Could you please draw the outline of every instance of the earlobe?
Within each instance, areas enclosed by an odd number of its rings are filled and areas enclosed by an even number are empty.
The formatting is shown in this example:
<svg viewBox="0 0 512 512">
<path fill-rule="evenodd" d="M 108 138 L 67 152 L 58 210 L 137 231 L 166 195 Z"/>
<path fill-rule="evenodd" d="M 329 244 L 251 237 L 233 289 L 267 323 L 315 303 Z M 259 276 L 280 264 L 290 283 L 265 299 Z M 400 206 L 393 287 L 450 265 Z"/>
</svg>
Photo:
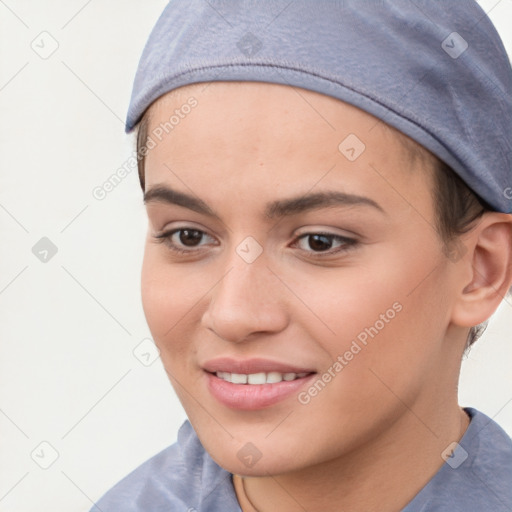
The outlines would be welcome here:
<svg viewBox="0 0 512 512">
<path fill-rule="evenodd" d="M 485 321 L 494 313 L 512 285 L 512 215 L 495 212 L 486 212 L 468 235 L 465 243 L 469 253 L 460 264 L 469 266 L 468 272 L 464 272 L 465 280 L 462 284 L 461 292 L 454 306 L 452 318 L 453 323 L 460 326 L 469 327 L 477 325 Z M 469 273 L 470 279 L 466 279 Z"/>
</svg>

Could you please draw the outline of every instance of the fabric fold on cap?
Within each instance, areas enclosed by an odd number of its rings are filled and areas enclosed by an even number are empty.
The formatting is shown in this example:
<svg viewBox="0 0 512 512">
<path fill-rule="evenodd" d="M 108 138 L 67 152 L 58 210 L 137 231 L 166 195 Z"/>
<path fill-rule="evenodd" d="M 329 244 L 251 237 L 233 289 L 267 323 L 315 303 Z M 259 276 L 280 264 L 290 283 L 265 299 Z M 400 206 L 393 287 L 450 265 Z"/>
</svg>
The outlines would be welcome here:
<svg viewBox="0 0 512 512">
<path fill-rule="evenodd" d="M 453 0 L 448 3 L 429 0 L 275 0 L 262 2 L 258 0 L 170 0 L 150 34 L 139 62 L 126 121 L 126 132 L 133 130 L 148 107 L 159 97 L 172 90 L 192 83 L 216 81 L 259 81 L 294 86 L 325 94 L 359 107 L 414 139 L 448 164 L 495 211 L 512 213 L 512 69 L 504 46 L 495 28 L 485 13 L 474 0 Z M 363 142 L 365 134 L 356 134 Z"/>
</svg>

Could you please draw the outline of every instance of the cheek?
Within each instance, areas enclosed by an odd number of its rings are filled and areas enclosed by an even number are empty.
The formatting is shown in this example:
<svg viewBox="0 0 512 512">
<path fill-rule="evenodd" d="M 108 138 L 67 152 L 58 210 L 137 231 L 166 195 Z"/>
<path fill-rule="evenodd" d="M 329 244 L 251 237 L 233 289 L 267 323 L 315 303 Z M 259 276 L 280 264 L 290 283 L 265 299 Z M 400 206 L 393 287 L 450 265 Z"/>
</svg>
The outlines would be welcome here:
<svg viewBox="0 0 512 512">
<path fill-rule="evenodd" d="M 302 328 L 311 332 L 311 338 L 324 345 L 332 359 L 349 348 L 351 341 L 357 339 L 363 344 L 371 339 L 381 336 L 400 320 L 401 311 L 411 299 L 405 295 L 411 290 L 408 285 L 413 279 L 404 271 L 398 272 L 391 270 L 389 261 L 376 264 L 354 265 L 332 269 L 318 268 L 305 274 L 300 272 L 290 273 L 283 279 L 302 301 L 305 307 L 297 303 L 296 312 L 303 310 L 301 316 L 293 319 L 301 324 Z"/>
<path fill-rule="evenodd" d="M 186 337 L 180 335 L 190 325 L 191 319 L 197 315 L 198 300 L 213 284 L 209 284 L 205 281 L 203 273 L 191 272 L 187 266 L 169 264 L 165 257 L 165 251 L 160 247 L 153 247 L 147 243 L 144 256 L 141 279 L 141 295 L 143 308 L 146 319 L 154 340 L 160 350 L 165 362 L 165 353 L 172 351 L 182 351 L 186 343 Z"/>
<path fill-rule="evenodd" d="M 329 357 L 324 359 L 325 371 L 341 356 L 343 379 L 336 379 L 344 390 L 358 390 L 358 395 L 372 397 L 384 393 L 390 394 L 386 385 L 406 396 L 419 388 L 431 375 L 431 371 L 440 355 L 440 349 L 444 331 L 449 319 L 449 304 L 444 297 L 443 289 L 447 280 L 444 269 L 436 266 L 434 251 L 413 256 L 400 246 L 399 250 L 379 251 L 379 258 L 367 265 L 361 265 L 357 270 L 353 268 L 338 269 L 330 275 L 319 272 L 315 279 L 297 280 L 293 284 L 299 295 L 307 298 L 307 306 L 318 315 L 317 319 L 311 314 L 307 314 L 311 321 L 302 320 L 302 326 L 309 330 L 310 338 L 317 340 Z"/>
</svg>

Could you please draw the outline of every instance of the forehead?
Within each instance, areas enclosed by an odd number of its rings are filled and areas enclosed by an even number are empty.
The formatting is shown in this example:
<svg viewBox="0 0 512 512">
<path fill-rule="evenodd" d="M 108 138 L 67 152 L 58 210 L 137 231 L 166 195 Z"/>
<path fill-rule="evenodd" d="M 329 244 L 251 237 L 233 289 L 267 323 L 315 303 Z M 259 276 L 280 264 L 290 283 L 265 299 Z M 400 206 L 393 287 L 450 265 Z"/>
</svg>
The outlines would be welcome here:
<svg viewBox="0 0 512 512">
<path fill-rule="evenodd" d="M 222 186 L 242 185 L 261 192 L 272 183 L 276 191 L 281 184 L 302 182 L 304 187 L 314 186 L 315 180 L 323 185 L 346 188 L 348 192 L 375 191 L 386 188 L 391 194 L 414 197 L 417 202 L 421 190 L 410 190 L 421 186 L 422 192 L 431 190 L 425 185 L 430 178 L 428 170 L 430 154 L 414 141 L 368 113 L 332 97 L 304 89 L 260 82 L 213 82 L 193 84 L 174 90 L 158 99 L 149 109 L 148 137 L 161 137 L 146 158 L 146 187 L 156 183 L 177 181 L 178 176 L 196 190 L 213 195 Z M 192 100 L 196 103 L 194 108 L 183 108 Z M 172 127 L 169 122 L 172 116 L 176 118 Z"/>
<path fill-rule="evenodd" d="M 195 100 L 202 111 L 201 120 L 207 128 L 209 118 L 214 123 L 230 109 L 237 109 L 240 117 L 257 119 L 259 113 L 263 113 L 265 103 L 278 114 L 279 127 L 273 127 L 282 134 L 286 131 L 293 132 L 294 122 L 299 118 L 313 118 L 313 126 L 307 131 L 311 134 L 314 128 L 321 134 L 350 128 L 351 123 L 354 128 L 364 126 L 365 131 L 374 132 L 373 141 L 379 137 L 383 143 L 391 144 L 393 150 L 400 150 L 403 157 L 412 161 L 421 156 L 424 161 L 436 159 L 433 155 L 419 144 L 383 121 L 360 109 L 335 98 L 309 90 L 278 84 L 262 82 L 220 82 L 196 83 L 175 89 L 158 98 L 145 113 L 144 118 L 146 131 L 151 132 L 160 125 L 169 121 L 170 115 L 185 106 L 188 111 L 187 101 Z M 369 134 L 361 133 L 361 138 L 369 138 Z M 182 124 L 181 130 L 185 129 L 188 122 Z M 195 111 L 193 117 L 198 117 Z M 258 129 L 255 123 L 254 130 Z"/>
</svg>

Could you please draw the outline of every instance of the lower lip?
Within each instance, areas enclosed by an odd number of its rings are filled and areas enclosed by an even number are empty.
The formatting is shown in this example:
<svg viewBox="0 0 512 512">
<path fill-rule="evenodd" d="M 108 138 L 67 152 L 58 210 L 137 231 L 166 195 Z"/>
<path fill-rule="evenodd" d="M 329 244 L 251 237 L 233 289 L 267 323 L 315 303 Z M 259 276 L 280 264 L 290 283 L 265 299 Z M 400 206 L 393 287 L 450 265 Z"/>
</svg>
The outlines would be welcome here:
<svg viewBox="0 0 512 512">
<path fill-rule="evenodd" d="M 278 383 L 273 383 L 257 385 L 243 384 L 234 384 L 219 378 L 214 374 L 206 372 L 208 383 L 208 388 L 212 395 L 221 403 L 231 408 L 243 410 L 256 410 L 271 406 L 281 401 L 298 392 L 298 390 L 311 380 L 315 374 L 311 374 L 307 376 L 290 381 L 282 381 Z"/>
</svg>

